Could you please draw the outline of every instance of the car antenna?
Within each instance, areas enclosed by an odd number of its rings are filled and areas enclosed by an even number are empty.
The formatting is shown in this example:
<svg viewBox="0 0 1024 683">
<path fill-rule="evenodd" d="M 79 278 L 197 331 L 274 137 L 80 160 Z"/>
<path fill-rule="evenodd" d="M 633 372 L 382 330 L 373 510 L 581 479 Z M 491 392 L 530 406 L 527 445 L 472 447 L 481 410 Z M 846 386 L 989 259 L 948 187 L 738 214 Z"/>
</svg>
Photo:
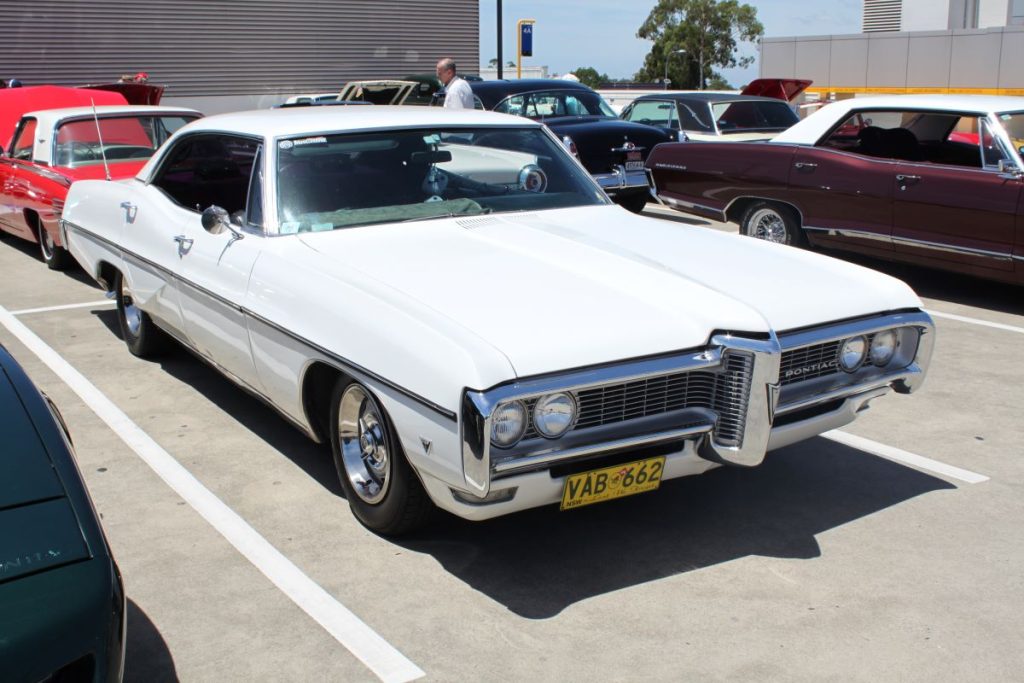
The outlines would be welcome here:
<svg viewBox="0 0 1024 683">
<path fill-rule="evenodd" d="M 94 121 L 100 146 L 100 152 L 104 167 L 106 179 L 108 181 L 112 180 L 107 160 L 105 154 L 104 144 L 102 138 L 96 107 L 94 99 L 90 98 L 94 117 Z"/>
</svg>

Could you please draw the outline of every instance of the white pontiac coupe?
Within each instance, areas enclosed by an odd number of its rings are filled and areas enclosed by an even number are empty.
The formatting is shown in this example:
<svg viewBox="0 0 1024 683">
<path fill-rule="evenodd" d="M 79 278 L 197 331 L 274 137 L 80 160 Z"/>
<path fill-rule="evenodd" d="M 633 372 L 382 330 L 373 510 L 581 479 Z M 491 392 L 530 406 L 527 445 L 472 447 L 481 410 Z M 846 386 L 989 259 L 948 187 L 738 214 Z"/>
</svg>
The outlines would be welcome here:
<svg viewBox="0 0 1024 683">
<path fill-rule="evenodd" d="M 797 249 L 633 215 L 611 203 L 589 175 L 542 124 L 496 113 L 422 108 L 366 108 L 259 111 L 208 117 L 180 129 L 133 180 L 80 182 L 71 187 L 60 226 L 71 251 L 90 275 L 116 296 L 121 329 L 131 353 L 147 357 L 170 336 L 272 406 L 314 440 L 330 442 L 342 485 L 356 518 L 378 533 L 399 534 L 422 524 L 434 505 L 475 521 L 554 502 L 566 509 L 653 489 L 664 479 L 697 474 L 720 464 L 757 465 L 768 451 L 848 423 L 873 399 L 891 390 L 908 394 L 922 383 L 933 347 L 934 327 L 907 285 L 876 272 Z"/>
</svg>

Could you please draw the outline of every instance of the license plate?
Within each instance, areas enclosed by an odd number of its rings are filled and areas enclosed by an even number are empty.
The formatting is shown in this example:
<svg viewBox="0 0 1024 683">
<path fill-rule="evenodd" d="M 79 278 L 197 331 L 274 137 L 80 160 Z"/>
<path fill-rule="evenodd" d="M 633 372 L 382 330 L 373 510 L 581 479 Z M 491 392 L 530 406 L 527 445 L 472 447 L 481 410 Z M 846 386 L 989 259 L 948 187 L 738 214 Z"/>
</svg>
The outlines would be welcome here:
<svg viewBox="0 0 1024 683">
<path fill-rule="evenodd" d="M 644 161 L 626 161 L 625 166 L 626 170 L 644 170 Z"/>
<path fill-rule="evenodd" d="M 660 484 L 664 468 L 665 456 L 660 456 L 568 476 L 565 481 L 560 509 L 566 510 L 649 491 L 657 489 Z"/>
</svg>

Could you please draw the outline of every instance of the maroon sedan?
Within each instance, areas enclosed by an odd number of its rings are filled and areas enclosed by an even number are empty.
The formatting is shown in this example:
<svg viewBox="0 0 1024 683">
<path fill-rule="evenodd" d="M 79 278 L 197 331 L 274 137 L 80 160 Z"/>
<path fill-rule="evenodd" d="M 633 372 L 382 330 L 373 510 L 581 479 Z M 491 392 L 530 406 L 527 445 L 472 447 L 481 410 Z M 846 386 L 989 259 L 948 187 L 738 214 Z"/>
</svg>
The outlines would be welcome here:
<svg viewBox="0 0 1024 683">
<path fill-rule="evenodd" d="M 177 129 L 200 116 L 197 111 L 181 108 L 126 105 L 118 93 L 41 86 L 0 92 L 0 118 L 9 122 L 17 116 L 14 134 L 0 156 L 0 230 L 39 244 L 43 259 L 51 269 L 60 270 L 70 265 L 71 259 L 60 240 L 57 224 L 71 182 L 82 179 L 120 179 L 134 176 L 159 146 Z M 33 110 L 16 111 L 19 106 L 32 106 Z M 84 102 L 91 106 L 68 106 Z M 37 108 L 41 105 L 61 108 Z"/>
<path fill-rule="evenodd" d="M 738 222 L 743 234 L 783 244 L 820 246 L 946 269 L 1011 283 L 1024 284 L 1024 205 L 1021 152 L 1024 141 L 1024 98 L 956 95 L 910 95 L 851 99 L 830 104 L 766 143 L 678 143 L 658 145 L 647 160 L 659 198 L 673 208 L 716 220 Z"/>
</svg>

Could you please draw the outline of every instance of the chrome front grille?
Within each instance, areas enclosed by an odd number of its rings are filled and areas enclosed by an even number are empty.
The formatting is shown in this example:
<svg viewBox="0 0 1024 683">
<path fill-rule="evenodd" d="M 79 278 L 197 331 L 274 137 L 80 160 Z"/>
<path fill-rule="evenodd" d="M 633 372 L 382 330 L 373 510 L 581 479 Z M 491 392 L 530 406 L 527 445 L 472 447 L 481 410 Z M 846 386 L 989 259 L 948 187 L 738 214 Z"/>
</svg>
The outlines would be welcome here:
<svg viewBox="0 0 1024 683">
<path fill-rule="evenodd" d="M 835 374 L 841 371 L 838 362 L 839 352 L 844 340 L 836 340 L 828 342 L 783 351 L 780 369 L 780 382 L 782 386 L 802 381 Z M 874 334 L 865 335 L 869 348 Z"/>
<path fill-rule="evenodd" d="M 591 388 L 575 392 L 579 411 L 574 431 L 691 408 L 711 409 L 719 416 L 714 435 L 718 443 L 729 446 L 738 446 L 742 444 L 750 388 L 753 358 L 750 354 L 730 353 L 725 356 L 721 371 L 695 370 Z M 536 398 L 526 402 L 531 422 L 523 439 L 538 437 L 532 423 L 532 411 Z"/>
</svg>

